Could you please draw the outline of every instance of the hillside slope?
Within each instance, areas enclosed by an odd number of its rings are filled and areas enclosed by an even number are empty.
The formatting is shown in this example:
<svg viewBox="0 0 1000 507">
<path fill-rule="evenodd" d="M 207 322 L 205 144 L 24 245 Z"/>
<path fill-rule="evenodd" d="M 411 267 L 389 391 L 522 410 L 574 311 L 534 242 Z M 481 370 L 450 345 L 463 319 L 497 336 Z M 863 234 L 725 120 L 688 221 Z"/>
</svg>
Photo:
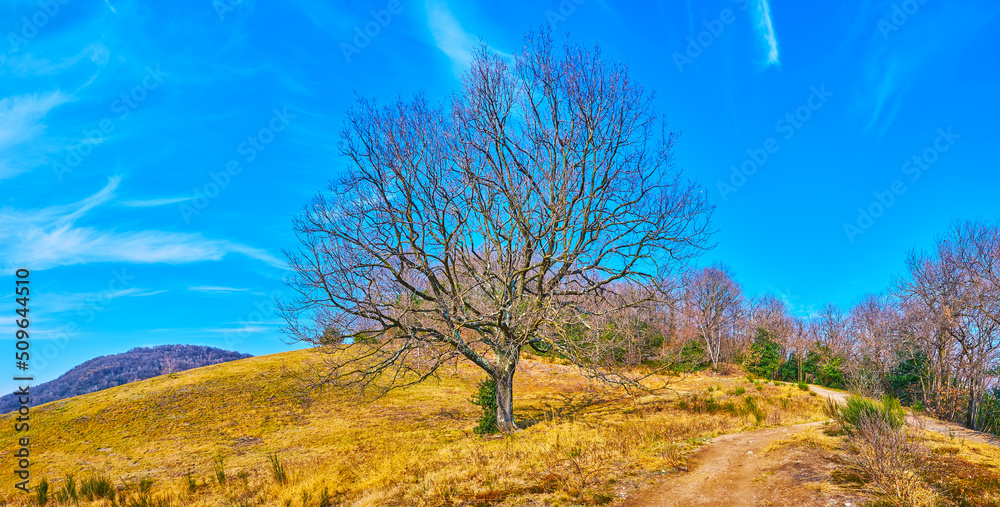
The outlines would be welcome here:
<svg viewBox="0 0 1000 507">
<path fill-rule="evenodd" d="M 170 373 L 251 357 L 247 354 L 210 347 L 190 345 L 163 345 L 149 348 L 134 348 L 124 353 L 97 357 L 80 364 L 54 380 L 31 387 L 32 406 L 106 389 Z M 0 413 L 8 413 L 18 409 L 19 403 L 13 393 L 0 397 Z"/>
<path fill-rule="evenodd" d="M 565 505 L 603 504 L 625 495 L 656 474 L 677 470 L 705 438 L 762 427 L 822 420 L 819 398 L 788 385 L 770 385 L 736 378 L 692 377 L 673 385 L 684 394 L 636 397 L 597 387 L 570 367 L 525 357 L 515 380 L 515 416 L 523 430 L 509 437 L 484 439 L 473 434 L 478 408 L 468 401 L 483 373 L 465 364 L 443 370 L 439 378 L 389 395 L 373 403 L 357 403 L 353 393 L 335 389 L 300 397 L 295 374 L 319 356 L 315 351 L 303 350 L 239 360 L 154 378 L 32 408 L 31 419 L 32 485 L 47 477 L 54 491 L 62 487 L 66 473 L 81 478 L 106 475 L 123 494 L 137 493 L 140 479 L 152 479 L 152 491 L 175 505 L 329 505 L 323 499 L 344 505 L 512 505 L 523 501 Z M 15 493 L 15 474 L 3 474 L 0 497 L 15 505 L 26 505 L 27 495 Z M 12 424 L 0 425 L 0 454 L 12 456 L 17 435 Z M 275 480 L 272 458 L 286 470 L 287 481 Z"/>
</svg>

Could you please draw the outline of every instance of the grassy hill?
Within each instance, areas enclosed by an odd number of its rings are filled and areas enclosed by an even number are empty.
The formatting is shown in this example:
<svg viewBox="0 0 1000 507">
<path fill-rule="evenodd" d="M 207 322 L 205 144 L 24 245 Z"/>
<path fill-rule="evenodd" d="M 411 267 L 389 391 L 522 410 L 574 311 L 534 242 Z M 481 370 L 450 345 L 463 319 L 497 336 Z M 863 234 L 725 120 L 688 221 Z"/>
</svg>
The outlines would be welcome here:
<svg viewBox="0 0 1000 507">
<path fill-rule="evenodd" d="M 527 357 L 515 379 L 516 415 L 523 430 L 509 437 L 483 438 L 472 434 L 479 408 L 468 402 L 483 372 L 462 364 L 421 385 L 393 393 L 373 403 L 358 403 L 352 393 L 330 388 L 304 398 L 297 395 L 296 373 L 319 356 L 313 351 L 305 350 L 239 360 L 158 377 L 31 408 L 32 486 L 47 478 L 50 506 L 72 473 L 78 498 L 85 481 L 91 490 L 105 478 L 116 491 L 116 505 L 494 505 L 536 501 L 543 504 L 581 505 L 610 503 L 657 474 L 670 473 L 685 463 L 685 455 L 709 437 L 759 427 L 824 419 L 819 398 L 792 385 L 756 383 L 745 378 L 691 377 L 677 384 L 678 394 L 632 397 L 594 385 L 570 367 Z M 10 505 L 27 505 L 30 496 L 16 492 L 14 474 L 3 473 L 0 497 Z M 16 440 L 13 424 L 0 425 L 0 454 L 13 456 Z M 106 498 L 93 505 L 112 505 Z"/>
<path fill-rule="evenodd" d="M 31 387 L 31 404 L 40 404 L 89 393 L 169 373 L 250 357 L 251 355 L 211 347 L 188 345 L 162 345 L 151 347 L 138 347 L 123 353 L 97 357 L 80 364 L 54 380 Z M 0 397 L 0 413 L 7 413 L 18 409 L 20 405 L 15 395 L 9 394 Z"/>
</svg>

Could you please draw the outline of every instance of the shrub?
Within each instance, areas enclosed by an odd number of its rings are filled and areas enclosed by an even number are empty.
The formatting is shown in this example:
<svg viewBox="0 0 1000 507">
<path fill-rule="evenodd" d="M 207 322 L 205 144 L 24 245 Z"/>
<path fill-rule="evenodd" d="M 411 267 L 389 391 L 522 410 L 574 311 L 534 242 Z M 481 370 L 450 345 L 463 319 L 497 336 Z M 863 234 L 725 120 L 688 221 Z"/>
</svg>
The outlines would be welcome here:
<svg viewBox="0 0 1000 507">
<path fill-rule="evenodd" d="M 799 382 L 797 385 L 799 389 L 805 391 L 809 391 L 810 389 L 808 385 L 804 382 Z"/>
<path fill-rule="evenodd" d="M 937 495 L 926 484 L 919 473 L 920 461 L 926 450 L 909 440 L 905 431 L 901 429 L 901 425 L 895 425 L 895 416 L 887 416 L 886 412 L 895 412 L 894 408 L 886 409 L 886 400 L 891 399 L 898 407 L 898 401 L 888 398 L 883 400 L 883 406 L 879 409 L 879 404 L 872 402 L 858 410 L 852 431 L 848 437 L 854 451 L 847 455 L 848 463 L 854 467 L 866 481 L 868 488 L 894 501 L 893 504 L 912 506 L 926 506 L 937 505 Z"/>
<path fill-rule="evenodd" d="M 746 393 L 746 389 L 744 387 L 740 386 L 728 391 L 728 395 L 729 394 L 733 396 L 740 396 Z"/>
<path fill-rule="evenodd" d="M 848 397 L 844 405 L 840 405 L 828 400 L 825 412 L 834 419 L 849 433 L 855 432 L 862 421 L 871 419 L 883 421 L 894 430 L 901 428 L 905 420 L 905 412 L 897 399 L 890 396 L 883 396 L 882 401 L 878 402 L 867 398 L 852 395 Z"/>
<path fill-rule="evenodd" d="M 481 407 L 483 412 L 477 423 L 474 433 L 479 435 L 494 434 L 498 432 L 496 417 L 497 408 L 496 401 L 496 387 L 494 379 L 486 379 L 479 384 L 477 393 L 469 402 Z"/>
</svg>

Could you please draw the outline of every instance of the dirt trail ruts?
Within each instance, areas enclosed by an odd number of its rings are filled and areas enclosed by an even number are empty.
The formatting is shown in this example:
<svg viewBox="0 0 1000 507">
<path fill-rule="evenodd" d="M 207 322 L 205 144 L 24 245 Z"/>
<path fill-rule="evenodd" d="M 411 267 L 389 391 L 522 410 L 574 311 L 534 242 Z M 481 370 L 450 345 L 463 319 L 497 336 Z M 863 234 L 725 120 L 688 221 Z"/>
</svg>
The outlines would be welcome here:
<svg viewBox="0 0 1000 507">
<path fill-rule="evenodd" d="M 758 480 L 772 463 L 762 452 L 773 442 L 782 439 L 807 427 L 823 424 L 818 422 L 791 426 L 771 428 L 717 437 L 708 445 L 698 450 L 691 459 L 691 472 L 672 476 L 650 489 L 642 492 L 622 503 L 619 507 L 716 506 L 724 505 L 728 507 L 755 506 L 769 500 L 768 491 L 762 491 L 765 485 Z"/>
<path fill-rule="evenodd" d="M 762 453 L 771 443 L 785 438 L 810 426 L 820 426 L 823 421 L 792 426 L 771 428 L 716 437 L 711 442 L 694 453 L 690 462 L 690 472 L 669 476 L 651 488 L 640 492 L 617 505 L 621 507 L 720 506 L 735 507 L 765 505 L 772 505 L 774 494 L 765 480 L 759 480 L 772 470 L 780 459 L 774 456 L 766 456 Z M 952 424 L 926 418 L 921 421 L 911 415 L 907 417 L 911 424 L 944 434 L 951 433 L 959 437 L 995 445 L 1000 444 L 999 440 L 988 435 L 968 430 Z M 846 399 L 848 394 L 816 386 L 809 387 L 820 396 L 832 398 L 842 404 Z M 798 505 L 827 505 L 831 499 L 813 498 L 811 503 L 804 496 Z"/>
</svg>

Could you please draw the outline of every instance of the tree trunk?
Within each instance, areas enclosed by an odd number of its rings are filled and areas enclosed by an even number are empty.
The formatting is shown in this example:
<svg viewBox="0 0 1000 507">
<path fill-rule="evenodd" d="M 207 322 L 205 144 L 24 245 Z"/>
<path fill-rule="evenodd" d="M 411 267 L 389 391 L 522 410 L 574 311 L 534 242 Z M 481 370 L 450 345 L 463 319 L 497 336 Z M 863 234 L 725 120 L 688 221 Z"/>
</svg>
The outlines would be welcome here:
<svg viewBox="0 0 1000 507">
<path fill-rule="evenodd" d="M 497 427 L 500 432 L 505 433 L 509 433 L 518 429 L 515 424 L 513 416 L 513 380 L 517 362 L 517 354 L 515 353 L 514 357 L 509 359 L 498 365 L 494 376 L 494 380 L 496 385 L 497 421 Z"/>
</svg>

